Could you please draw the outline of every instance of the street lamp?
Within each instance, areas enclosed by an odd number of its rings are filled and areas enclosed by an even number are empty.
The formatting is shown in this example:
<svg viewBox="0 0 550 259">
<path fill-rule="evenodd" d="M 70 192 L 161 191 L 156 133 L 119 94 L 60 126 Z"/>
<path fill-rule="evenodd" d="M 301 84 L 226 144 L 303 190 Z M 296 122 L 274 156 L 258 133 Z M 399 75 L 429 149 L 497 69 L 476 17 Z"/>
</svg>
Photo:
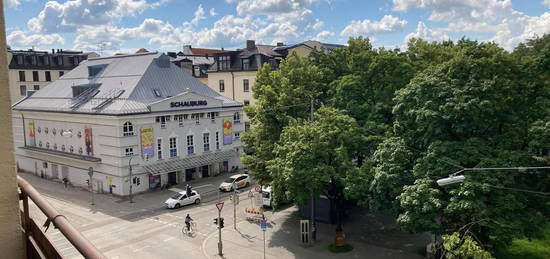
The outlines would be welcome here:
<svg viewBox="0 0 550 259">
<path fill-rule="evenodd" d="M 550 169 L 550 166 L 545 166 L 541 167 L 517 167 L 495 168 L 465 168 L 450 175 L 448 176 L 450 177 L 440 179 L 436 181 L 439 186 L 444 186 L 457 183 L 463 183 L 466 177 L 463 175 L 458 175 L 466 171 L 479 171 L 486 170 L 484 171 L 491 170 L 517 170 L 520 172 L 524 172 L 528 170 L 543 169 Z"/>
</svg>

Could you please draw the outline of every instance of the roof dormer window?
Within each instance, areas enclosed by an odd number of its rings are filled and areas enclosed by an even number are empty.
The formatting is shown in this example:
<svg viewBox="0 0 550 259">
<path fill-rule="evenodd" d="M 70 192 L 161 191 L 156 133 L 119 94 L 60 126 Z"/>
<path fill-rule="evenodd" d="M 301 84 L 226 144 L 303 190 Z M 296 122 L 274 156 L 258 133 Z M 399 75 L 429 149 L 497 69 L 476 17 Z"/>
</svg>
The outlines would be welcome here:
<svg viewBox="0 0 550 259">
<path fill-rule="evenodd" d="M 161 89 L 153 89 L 153 91 L 156 97 L 162 97 L 160 90 Z"/>
<path fill-rule="evenodd" d="M 107 65 L 97 65 L 93 66 L 88 66 L 88 76 L 90 77 L 94 77 L 98 75 L 106 66 Z"/>
</svg>

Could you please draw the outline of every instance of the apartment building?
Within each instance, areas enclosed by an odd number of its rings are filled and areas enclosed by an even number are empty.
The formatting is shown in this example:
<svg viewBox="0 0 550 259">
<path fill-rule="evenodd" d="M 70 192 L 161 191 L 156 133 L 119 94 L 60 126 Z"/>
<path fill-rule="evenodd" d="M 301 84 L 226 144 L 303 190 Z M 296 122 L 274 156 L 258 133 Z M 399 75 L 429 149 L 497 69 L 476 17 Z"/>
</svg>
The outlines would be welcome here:
<svg viewBox="0 0 550 259">
<path fill-rule="evenodd" d="M 197 79 L 205 84 L 208 84 L 208 76 L 207 71 L 214 62 L 214 54 L 224 53 L 228 52 L 223 49 L 214 49 L 198 48 L 194 48 L 190 45 L 183 46 L 183 50 L 177 53 L 173 52 L 166 53 L 171 57 L 171 61 L 176 65 L 181 68 L 183 72 L 190 74 Z"/>
<path fill-rule="evenodd" d="M 88 59 L 66 74 L 43 89 L 25 98 L 13 107 L 13 113 L 17 168 L 45 178 L 54 179 L 68 179 L 71 184 L 85 187 L 90 177 L 94 192 L 109 192 L 119 195 L 128 195 L 131 184 L 135 193 L 156 189 L 165 184 L 176 184 L 217 174 L 242 166 L 240 160 L 242 145 L 239 137 L 244 128 L 241 119 L 243 115 L 242 104 L 215 92 L 170 62 L 168 55 L 153 52 Z M 130 179 L 130 165 L 134 170 Z"/>
<path fill-rule="evenodd" d="M 45 51 L 27 50 L 12 50 L 8 49 L 8 72 L 10 95 L 12 104 L 26 96 L 28 91 L 38 91 L 50 83 L 56 80 L 77 66 L 83 61 L 90 57 L 98 57 L 99 55 L 94 52 L 85 53 L 80 51 L 70 51 L 59 49 L 49 52 Z"/>
</svg>

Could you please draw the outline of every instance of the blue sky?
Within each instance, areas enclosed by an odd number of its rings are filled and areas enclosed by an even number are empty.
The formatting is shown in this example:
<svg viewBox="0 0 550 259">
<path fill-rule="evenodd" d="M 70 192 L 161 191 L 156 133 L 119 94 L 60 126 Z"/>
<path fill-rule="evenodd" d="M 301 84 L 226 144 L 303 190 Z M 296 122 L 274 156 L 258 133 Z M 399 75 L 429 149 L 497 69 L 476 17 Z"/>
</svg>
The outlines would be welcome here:
<svg viewBox="0 0 550 259">
<path fill-rule="evenodd" d="M 152 50 L 176 51 L 188 44 L 198 47 L 235 49 L 244 47 L 246 39 L 255 39 L 258 43 L 271 44 L 278 42 L 290 44 L 312 39 L 333 43 L 345 44 L 349 37 L 363 36 L 371 38 L 376 46 L 393 47 L 405 47 L 408 39 L 416 37 L 432 41 L 449 39 L 456 40 L 463 37 L 483 41 L 493 41 L 511 51 L 518 43 L 534 36 L 550 32 L 550 0 L 322 0 L 90 0 L 50 1 L 26 0 L 4 0 L 8 43 L 13 49 L 25 49 L 33 47 L 40 49 L 60 48 L 93 51 L 102 50 L 104 55 L 119 52 L 131 53 L 142 47 Z"/>
</svg>

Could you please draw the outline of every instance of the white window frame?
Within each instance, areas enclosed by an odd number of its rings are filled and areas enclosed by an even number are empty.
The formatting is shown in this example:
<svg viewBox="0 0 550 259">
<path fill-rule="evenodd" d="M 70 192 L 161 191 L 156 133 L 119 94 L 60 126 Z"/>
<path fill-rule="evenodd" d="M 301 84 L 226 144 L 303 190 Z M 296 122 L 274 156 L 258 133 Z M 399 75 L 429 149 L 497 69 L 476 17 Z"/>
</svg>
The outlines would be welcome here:
<svg viewBox="0 0 550 259">
<path fill-rule="evenodd" d="M 125 155 L 128 156 L 132 156 L 134 155 L 133 148 L 134 147 L 126 147 L 125 150 Z"/>
<path fill-rule="evenodd" d="M 216 131 L 215 135 L 216 149 L 216 150 L 220 150 L 220 144 L 219 131 Z"/>
<path fill-rule="evenodd" d="M 177 137 L 170 137 L 169 140 L 169 152 L 170 158 L 173 158 L 178 156 L 177 141 Z"/>
<path fill-rule="evenodd" d="M 188 135 L 186 139 L 187 141 L 187 154 L 194 154 L 194 135 Z"/>
<path fill-rule="evenodd" d="M 239 124 L 240 122 L 240 114 L 239 112 L 235 112 L 233 116 L 234 122 L 234 124 Z"/>
<path fill-rule="evenodd" d="M 250 92 L 250 80 L 248 79 L 243 79 L 243 92 Z"/>
<path fill-rule="evenodd" d="M 156 144 L 157 160 L 159 160 L 163 159 L 162 141 L 162 138 L 157 138 Z"/>
<path fill-rule="evenodd" d="M 128 121 L 123 124 L 123 136 L 134 136 L 134 128 L 133 124 L 129 121 Z"/>
<path fill-rule="evenodd" d="M 206 152 L 210 151 L 210 133 L 203 133 L 203 144 L 204 152 Z"/>
</svg>

